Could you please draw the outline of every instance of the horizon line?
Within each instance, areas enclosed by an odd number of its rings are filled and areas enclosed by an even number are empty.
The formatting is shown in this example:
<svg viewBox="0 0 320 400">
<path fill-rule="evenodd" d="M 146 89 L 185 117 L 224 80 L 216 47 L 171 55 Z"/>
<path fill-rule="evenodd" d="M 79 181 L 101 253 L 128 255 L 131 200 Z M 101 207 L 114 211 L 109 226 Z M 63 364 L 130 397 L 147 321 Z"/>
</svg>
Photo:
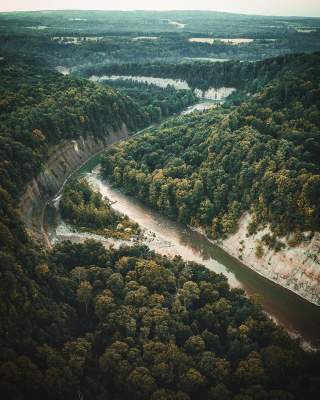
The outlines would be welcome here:
<svg viewBox="0 0 320 400">
<path fill-rule="evenodd" d="M 42 9 L 41 8 L 32 10 L 26 9 L 21 9 L 5 11 L 0 10 L 0 14 L 6 14 L 24 12 L 29 13 L 38 12 L 42 12 L 46 13 L 55 12 L 71 11 L 76 12 L 88 12 L 92 11 L 109 12 L 165 12 L 211 12 L 215 13 L 228 14 L 248 16 L 269 17 L 303 18 L 320 19 L 320 13 L 319 16 L 302 15 L 272 14 L 260 14 L 252 13 L 254 14 L 227 11 L 210 9 L 166 9 L 162 10 L 158 9 L 145 9 L 141 8 L 133 9 L 103 9 L 99 8 L 93 9 L 82 9 L 68 8 L 46 9 Z"/>
</svg>

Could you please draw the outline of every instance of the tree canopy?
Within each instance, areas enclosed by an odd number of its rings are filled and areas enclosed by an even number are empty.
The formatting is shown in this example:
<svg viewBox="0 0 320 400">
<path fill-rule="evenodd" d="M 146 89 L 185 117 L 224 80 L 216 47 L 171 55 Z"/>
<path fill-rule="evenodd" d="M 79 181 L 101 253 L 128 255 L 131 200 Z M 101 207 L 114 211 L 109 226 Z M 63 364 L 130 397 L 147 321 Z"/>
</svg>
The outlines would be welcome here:
<svg viewBox="0 0 320 400">
<path fill-rule="evenodd" d="M 0 59 L 0 275 L 0 394 L 7 400 L 114 399 L 139 399 L 288 400 L 317 399 L 319 394 L 319 352 L 306 352 L 265 314 L 257 302 L 247 298 L 241 289 L 230 289 L 225 277 L 194 263 L 158 255 L 143 246 L 104 248 L 99 242 L 89 241 L 83 244 L 62 243 L 50 251 L 35 243 L 27 233 L 16 208 L 16 203 L 27 182 L 38 174 L 49 154 L 66 140 L 86 135 L 104 137 L 124 123 L 132 130 L 145 125 L 150 118 L 139 102 L 113 89 L 72 77 L 65 77 L 27 61 L 13 63 Z M 158 129 L 151 130 L 109 150 L 103 163 L 104 173 L 116 183 L 181 221 L 205 227 L 212 236 L 223 235 L 233 230 L 241 212 L 250 209 L 256 217 L 254 229 L 266 222 L 271 223 L 274 233 L 319 228 L 319 107 L 318 54 L 310 66 L 296 70 L 293 62 L 291 75 L 284 71 L 237 108 L 222 108 L 216 111 L 168 120 Z M 101 222 L 116 223 L 118 217 L 84 181 L 66 187 L 62 205 L 64 217 L 75 223 L 99 230 Z"/>
<path fill-rule="evenodd" d="M 275 238 L 294 232 L 319 231 L 320 213 L 319 203 L 320 193 L 320 171 L 319 166 L 320 148 L 319 133 L 320 125 L 319 102 L 319 55 L 303 56 L 303 69 L 295 57 L 279 71 L 280 60 L 275 63 L 276 74 L 271 70 L 268 76 L 275 76 L 260 88 L 264 75 L 254 83 L 256 88 L 237 108 L 227 107 L 201 114 L 194 114 L 171 119 L 157 128 L 111 148 L 106 154 L 103 163 L 104 176 L 130 193 L 149 203 L 171 217 L 192 225 L 203 227 L 209 236 L 215 238 L 223 237 L 236 229 L 239 218 L 246 211 L 251 212 L 254 218 L 250 227 L 251 233 L 269 223 L 275 237 L 266 237 L 265 242 L 271 247 L 280 248 Z"/>
</svg>

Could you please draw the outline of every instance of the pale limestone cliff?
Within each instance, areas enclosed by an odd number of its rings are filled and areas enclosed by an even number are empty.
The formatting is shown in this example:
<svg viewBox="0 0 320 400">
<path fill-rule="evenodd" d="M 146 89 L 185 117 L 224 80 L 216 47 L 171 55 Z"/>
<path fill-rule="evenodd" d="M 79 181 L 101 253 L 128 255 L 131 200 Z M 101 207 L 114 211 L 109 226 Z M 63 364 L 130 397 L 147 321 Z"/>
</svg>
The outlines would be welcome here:
<svg viewBox="0 0 320 400">
<path fill-rule="evenodd" d="M 258 273 L 292 291 L 311 302 L 320 305 L 320 236 L 317 232 L 311 240 L 293 248 L 288 246 L 284 249 L 278 252 L 264 248 L 262 257 L 256 257 L 256 247 L 262 236 L 270 231 L 267 228 L 252 236 L 247 236 L 247 227 L 251 219 L 250 215 L 246 213 L 240 220 L 238 231 L 230 236 L 219 244 L 226 252 L 233 256 Z M 66 141 L 51 150 L 51 154 L 41 173 L 28 184 L 20 202 L 21 219 L 34 237 L 50 246 L 47 236 L 43 229 L 43 215 L 45 206 L 48 200 L 58 192 L 69 175 L 92 156 L 111 144 L 127 138 L 129 133 L 124 125 L 120 132 L 111 134 L 104 140 L 98 140 L 90 136 L 86 138 Z"/>
<path fill-rule="evenodd" d="M 48 200 L 58 192 L 69 175 L 91 157 L 109 145 L 124 139 L 128 137 L 128 131 L 124 123 L 120 132 L 110 133 L 103 140 L 95 138 L 91 136 L 85 137 L 81 137 L 76 140 L 68 140 L 64 141 L 57 146 L 51 149 L 51 155 L 43 167 L 42 172 L 28 184 L 20 200 L 19 207 L 22 221 L 24 222 L 30 234 L 36 239 L 49 245 L 46 235 L 43 229 L 43 215 L 45 206 Z"/>
<path fill-rule="evenodd" d="M 258 273 L 288 289 L 296 293 L 307 300 L 320 306 L 320 236 L 317 232 L 311 240 L 305 242 L 295 247 L 289 247 L 285 239 L 281 240 L 287 245 L 284 249 L 278 252 L 268 249 L 265 245 L 263 248 L 263 255 L 257 258 L 256 251 L 257 244 L 265 233 L 271 232 L 267 228 L 252 236 L 247 236 L 247 227 L 251 219 L 250 215 L 245 213 L 239 222 L 239 228 L 237 232 L 231 235 L 225 240 L 219 243 L 219 246 L 223 248 L 226 252 L 239 259 L 246 265 Z"/>
</svg>

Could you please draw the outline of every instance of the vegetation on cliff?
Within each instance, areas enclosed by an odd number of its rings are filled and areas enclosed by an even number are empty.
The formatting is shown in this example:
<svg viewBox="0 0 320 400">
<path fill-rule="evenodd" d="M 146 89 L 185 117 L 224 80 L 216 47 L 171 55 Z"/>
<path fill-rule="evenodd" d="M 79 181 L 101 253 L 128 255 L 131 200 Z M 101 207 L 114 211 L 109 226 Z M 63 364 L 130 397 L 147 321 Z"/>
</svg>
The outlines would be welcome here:
<svg viewBox="0 0 320 400">
<path fill-rule="evenodd" d="M 18 197 L 28 180 L 37 175 L 53 146 L 87 133 L 100 138 L 125 123 L 131 129 L 145 125 L 145 115 L 134 101 L 112 89 L 74 78 L 67 78 L 25 62 L 13 64 L 0 59 L 0 130 L 0 186 L 0 394 L 7 400 L 114 399 L 153 399 L 271 400 L 316 399 L 319 393 L 319 353 L 307 353 L 264 313 L 256 301 L 247 299 L 242 290 L 229 288 L 226 278 L 194 263 L 187 263 L 178 257 L 171 259 L 155 254 L 145 247 L 107 249 L 93 240 L 79 245 L 64 242 L 50 252 L 35 244 L 27 234 L 16 210 Z M 279 78 L 234 112 L 224 110 L 180 118 L 108 152 L 104 165 L 105 172 L 134 193 L 133 183 L 141 196 L 156 205 L 156 197 L 162 210 L 196 224 L 203 215 L 205 225 L 227 231 L 241 208 L 264 206 L 268 211 L 257 214 L 281 231 L 285 227 L 317 229 L 317 208 L 313 205 L 317 198 L 318 90 L 316 83 L 316 64 L 301 77 Z M 101 199 L 83 184 L 78 188 L 70 188 L 64 203 L 67 216 L 80 221 L 89 209 L 87 223 L 95 226 L 100 220 L 89 210 L 92 205 L 104 216 L 111 218 Z M 283 203 L 292 213 L 283 210 L 283 220 L 276 211 Z M 217 212 L 215 226 L 209 217 L 210 213 Z M 305 94 L 301 106 L 297 98 Z M 212 184 L 208 198 L 208 182 Z M 204 211 L 198 215 L 199 204 Z"/>
<path fill-rule="evenodd" d="M 191 92 L 178 93 L 172 89 L 164 90 L 143 87 L 130 97 L 124 92 L 120 92 L 110 86 L 97 84 L 83 79 L 63 76 L 48 69 L 37 66 L 35 60 L 16 56 L 14 61 L 10 58 L 0 59 L 0 145 L 0 158 L 2 162 L 0 166 L 0 185 L 9 190 L 12 195 L 16 196 L 26 182 L 39 173 L 42 163 L 47 159 L 49 147 L 59 143 L 65 139 L 74 139 L 90 135 L 100 139 L 106 138 L 109 133 L 118 131 L 125 125 L 128 130 L 132 132 L 148 125 L 154 121 L 158 122 L 162 116 L 167 116 L 194 102 L 194 98 Z M 158 101 L 154 98 L 160 93 Z"/>
<path fill-rule="evenodd" d="M 320 127 L 319 98 L 320 93 L 319 80 L 319 53 L 318 55 L 290 57 L 275 77 L 245 100 L 238 108 L 221 110 L 175 118 L 166 122 L 158 129 L 154 129 L 108 150 L 103 162 L 103 174 L 116 184 L 172 217 L 194 226 L 202 226 L 210 237 L 218 238 L 234 231 L 240 216 L 247 210 L 255 216 L 250 228 L 251 233 L 269 223 L 275 237 L 265 237 L 266 244 L 279 249 L 279 244 L 274 238 L 293 232 L 298 238 L 303 239 L 302 232 L 320 230 L 320 171 L 319 166 L 320 148 L 319 131 Z M 281 61 L 277 60 L 274 64 L 267 61 L 265 69 L 272 69 L 267 75 L 275 75 L 272 64 L 278 72 Z M 264 73 L 256 82 L 257 88 L 263 83 Z"/>
<path fill-rule="evenodd" d="M 81 136 L 92 135 L 101 139 L 107 136 L 109 132 L 118 131 L 125 124 L 130 131 L 146 125 L 145 115 L 134 101 L 121 95 L 115 90 L 109 87 L 104 87 L 81 79 L 66 77 L 47 69 L 23 62 L 14 63 L 5 59 L 0 61 L 0 71 L 1 75 L 0 84 L 0 157 L 1 161 L 0 172 L 0 184 L 14 196 L 21 190 L 26 182 L 39 173 L 42 164 L 48 156 L 48 148 L 66 139 L 75 139 Z"/>
</svg>

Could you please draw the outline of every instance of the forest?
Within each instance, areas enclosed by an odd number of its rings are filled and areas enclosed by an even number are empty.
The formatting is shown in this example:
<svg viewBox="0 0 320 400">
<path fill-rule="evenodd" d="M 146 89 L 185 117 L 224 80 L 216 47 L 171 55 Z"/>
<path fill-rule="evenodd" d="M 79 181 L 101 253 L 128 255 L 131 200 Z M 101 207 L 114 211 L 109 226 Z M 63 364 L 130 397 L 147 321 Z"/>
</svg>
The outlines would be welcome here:
<svg viewBox="0 0 320 400">
<path fill-rule="evenodd" d="M 133 236 L 138 236 L 140 233 L 139 225 L 133 222 L 126 216 L 116 212 L 111 207 L 111 201 L 107 198 L 102 198 L 101 194 L 94 190 L 84 177 L 81 179 L 75 179 L 68 183 L 64 189 L 59 203 L 59 207 L 62 218 L 73 226 L 82 231 L 94 233 L 109 238 L 109 237 L 128 240 Z"/>
<path fill-rule="evenodd" d="M 171 115 L 181 112 L 189 106 L 197 102 L 197 98 L 191 90 L 176 90 L 169 86 L 165 88 L 161 88 L 151 84 L 145 84 L 128 80 L 109 80 L 107 79 L 102 81 L 102 84 L 113 87 L 119 92 L 126 96 L 128 96 L 136 102 L 144 112 L 150 116 L 150 122 L 158 122 Z"/>
<path fill-rule="evenodd" d="M 19 56 L 14 59 L 12 55 L 5 55 L 0 61 L 0 71 L 1 75 L 0 86 L 0 157 L 2 161 L 0 169 L 0 184 L 12 194 L 17 195 L 27 181 L 39 173 L 42 164 L 48 156 L 49 148 L 66 139 L 74 139 L 80 136 L 86 137 L 90 135 L 102 139 L 110 132 L 116 132 L 125 124 L 129 131 L 133 132 L 178 111 L 194 102 L 195 98 L 190 91 L 178 92 L 171 89 L 159 89 L 142 86 L 138 88 L 120 92 L 114 88 L 93 83 L 86 80 L 73 77 L 65 77 L 45 67 L 39 67 L 36 60 Z"/>
<path fill-rule="evenodd" d="M 259 75 L 250 87 L 260 87 L 267 77 L 274 76 L 262 88 L 255 91 L 237 108 L 226 108 L 188 116 L 181 116 L 164 123 L 159 127 L 109 149 L 103 161 L 104 176 L 130 193 L 157 208 L 170 217 L 191 225 L 204 228 L 208 236 L 217 239 L 235 231 L 240 217 L 244 211 L 249 211 L 255 216 L 250 230 L 254 232 L 269 223 L 274 236 L 265 238 L 267 244 L 278 249 L 282 247 L 276 239 L 294 232 L 297 241 L 303 239 L 303 231 L 319 232 L 320 210 L 319 206 L 320 190 L 319 158 L 320 154 L 319 129 L 320 125 L 319 102 L 319 54 L 293 58 L 275 74 L 268 71 L 262 74 L 260 82 Z M 278 71 L 280 62 L 269 65 Z"/>
<path fill-rule="evenodd" d="M 210 238 L 220 239 L 234 231 L 242 212 L 250 211 L 254 216 L 251 233 L 270 223 L 273 235 L 264 238 L 265 244 L 277 250 L 282 246 L 281 238 L 293 232 L 292 246 L 320 229 L 319 61 L 320 55 L 288 55 L 252 63 L 239 61 L 287 53 L 318 50 L 319 19 L 251 17 L 219 13 L 191 15 L 187 13 L 127 13 L 69 12 L 0 14 L 0 375 L 0 396 L 7 400 L 92 400 L 194 400 L 316 400 L 320 390 L 320 352 L 303 350 L 300 338 L 293 338 L 263 311 L 256 296 L 249 297 L 241 288 L 230 288 L 226 277 L 180 257 L 162 256 L 141 245 L 105 248 L 100 242 L 89 240 L 79 245 L 66 241 L 49 248 L 34 240 L 22 222 L 17 203 L 25 188 L 42 170 L 46 161 L 65 141 L 90 136 L 102 139 L 125 126 L 131 134 L 152 124 L 157 124 L 108 149 L 102 161 L 102 174 L 117 186 L 174 219 L 204 229 Z M 109 204 L 85 180 L 68 180 L 62 193 L 60 211 L 65 221 L 76 228 L 118 238 L 139 234 L 139 227 L 127 218 L 114 212 Z M 222 107 L 202 113 L 170 117 L 196 101 L 192 91 L 178 91 L 129 82 L 94 83 L 86 79 L 90 74 L 129 73 L 185 79 L 192 88 L 231 85 L 239 89 Z M 206 35 L 214 24 L 216 35 L 232 35 L 225 21 L 230 20 L 234 35 L 261 39 L 277 39 L 276 43 L 257 43 L 235 46 L 219 43 L 212 46 L 188 42 L 192 34 Z M 163 63 L 163 59 L 207 56 L 230 56 L 235 61 L 223 63 L 191 62 Z M 102 40 L 86 40 L 80 45 L 52 39 L 57 36 L 81 36 L 81 32 L 91 37 L 104 36 Z M 63 76 L 53 70 L 58 65 L 78 67 L 78 75 Z M 159 44 L 132 39 L 147 32 L 159 32 Z M 187 32 L 179 31 L 172 21 L 189 27 Z M 297 30 L 311 28 L 315 30 L 306 34 Z M 147 58 L 152 61 L 142 65 L 138 64 Z"/>
<path fill-rule="evenodd" d="M 52 66 L 64 65 L 76 69 L 80 66 L 115 63 L 145 63 L 151 61 L 173 62 L 191 58 L 202 58 L 242 60 L 254 61 L 291 53 L 306 53 L 320 51 L 320 25 L 319 18 L 310 18 L 270 17 L 210 12 L 147 12 L 143 11 L 129 12 L 71 11 L 65 12 L 57 11 L 48 13 L 36 12 L 21 12 L 0 14 L 0 49 L 4 51 L 15 52 L 34 57 Z M 218 39 L 234 39 L 239 38 L 250 39 L 253 41 L 234 45 Z M 191 38 L 204 38 L 215 39 L 214 44 L 190 42 Z"/>
<path fill-rule="evenodd" d="M 216 40 L 213 44 L 189 42 L 194 35 L 177 33 L 167 34 L 157 34 L 156 39 L 143 39 L 145 33 L 138 33 L 130 36 L 119 33 L 107 33 L 106 36 L 97 37 L 98 33 L 83 36 L 83 32 L 75 35 L 72 31 L 68 37 L 64 31 L 49 35 L 41 32 L 31 33 L 29 29 L 23 36 L 20 32 L 15 34 L 7 33 L 0 35 L 0 49 L 9 52 L 19 52 L 29 56 L 31 55 L 52 66 L 65 65 L 76 71 L 80 66 L 115 63 L 145 63 L 151 61 L 172 62 L 191 59 L 205 58 L 222 60 L 229 59 L 234 60 L 253 61 L 270 57 L 274 57 L 288 53 L 316 52 L 320 50 L 319 41 L 320 36 L 318 32 L 310 33 L 306 39 L 306 34 L 293 32 L 289 32 L 285 38 L 273 39 L 257 39 L 252 42 L 235 45 Z"/>
<path fill-rule="evenodd" d="M 48 156 L 49 148 L 65 139 L 73 139 L 77 137 L 91 135 L 102 138 L 110 132 L 119 130 L 124 122 L 130 131 L 145 126 L 149 121 L 145 121 L 146 116 L 135 102 L 122 96 L 116 91 L 111 88 L 105 88 L 84 80 L 73 78 L 65 78 L 61 75 L 50 70 L 30 64 L 26 64 L 24 60 L 14 63 L 4 58 L 0 63 L 1 78 L 0 83 L 0 115 L 1 167 L 0 182 L 3 187 L 15 196 L 22 190 L 24 185 L 34 176 L 39 173 L 42 164 Z"/>
<path fill-rule="evenodd" d="M 77 399 L 81 398 L 110 399 L 195 399 L 199 398 L 244 400 L 253 399 L 287 400 L 296 399 L 316 399 L 320 385 L 318 373 L 319 354 L 306 352 L 263 313 L 258 303 L 248 300 L 240 289 L 230 289 L 224 277 L 194 263 L 186 263 L 179 257 L 172 259 L 154 254 L 146 247 L 122 247 L 117 250 L 107 250 L 97 242 L 89 241 L 78 245 L 65 242 L 59 245 L 48 255 L 40 254 L 33 246 L 20 246 L 15 256 L 1 253 L 3 264 L 1 284 L 2 312 L 6 312 L 1 328 L 1 335 L 5 342 L 1 349 L 0 390 L 5 399 Z"/>
<path fill-rule="evenodd" d="M 253 63 L 249 62 L 234 61 L 218 62 L 214 63 L 206 61 L 170 63 L 157 62 L 140 64 L 139 63 L 117 64 L 99 64 L 92 66 L 87 66 L 79 69 L 77 73 L 81 76 L 88 78 L 92 76 L 115 75 L 150 76 L 154 77 L 178 79 L 186 81 L 192 89 L 196 88 L 205 89 L 212 87 L 230 86 L 248 92 L 255 92 L 264 87 L 267 83 L 281 74 L 284 75 L 303 74 L 306 69 L 313 67 L 312 62 L 318 60 L 318 52 L 311 55 L 286 55 L 281 57 L 273 58 Z"/>
</svg>

